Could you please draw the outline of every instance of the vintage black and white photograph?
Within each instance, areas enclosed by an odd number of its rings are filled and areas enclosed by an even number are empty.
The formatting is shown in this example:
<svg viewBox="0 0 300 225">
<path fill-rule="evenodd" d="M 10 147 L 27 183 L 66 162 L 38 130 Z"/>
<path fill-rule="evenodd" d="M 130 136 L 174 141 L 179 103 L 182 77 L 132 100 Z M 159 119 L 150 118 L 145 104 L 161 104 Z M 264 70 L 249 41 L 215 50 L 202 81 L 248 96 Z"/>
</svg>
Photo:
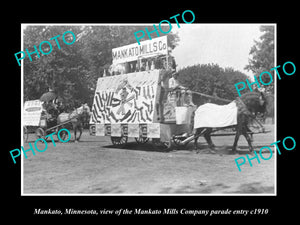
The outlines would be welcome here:
<svg viewBox="0 0 300 225">
<path fill-rule="evenodd" d="M 246 23 L 202 24 L 170 21 L 172 23 L 104 24 L 21 24 L 21 51 L 15 54 L 16 66 L 20 66 L 22 75 L 22 151 L 11 152 L 12 164 L 21 157 L 21 195 L 141 195 L 219 195 L 276 195 L 277 191 L 276 138 L 276 84 L 278 79 L 276 68 L 276 23 Z M 284 62 L 278 70 L 283 75 L 282 68 L 289 74 L 293 69 L 292 63 Z M 287 146 L 291 147 L 292 140 L 286 140 Z"/>
</svg>

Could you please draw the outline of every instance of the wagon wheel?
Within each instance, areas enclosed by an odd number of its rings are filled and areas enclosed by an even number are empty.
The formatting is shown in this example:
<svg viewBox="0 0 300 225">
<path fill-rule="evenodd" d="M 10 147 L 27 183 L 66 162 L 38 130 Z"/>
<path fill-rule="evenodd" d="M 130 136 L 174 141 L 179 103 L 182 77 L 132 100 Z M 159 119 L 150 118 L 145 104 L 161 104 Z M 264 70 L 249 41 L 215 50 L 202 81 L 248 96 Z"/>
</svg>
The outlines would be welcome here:
<svg viewBox="0 0 300 225">
<path fill-rule="evenodd" d="M 123 136 L 119 137 L 111 136 L 111 140 L 113 145 L 116 147 L 122 148 L 126 146 L 125 145 L 127 144 L 128 137 L 127 136 Z"/>
<path fill-rule="evenodd" d="M 172 138 L 170 141 L 164 142 L 161 141 L 160 138 L 152 138 L 152 142 L 151 143 L 155 150 L 157 150 L 162 151 L 160 150 L 167 151 L 172 150 L 173 144 Z"/>
<path fill-rule="evenodd" d="M 37 128 L 35 132 L 37 139 L 41 138 L 45 139 L 45 132 L 43 128 L 39 127 L 40 128 Z"/>
<path fill-rule="evenodd" d="M 173 136 L 172 139 L 173 142 L 175 147 L 178 149 L 178 148 L 183 149 L 185 149 L 187 147 L 188 143 L 182 144 L 182 142 L 188 137 L 179 137 Z"/>
<path fill-rule="evenodd" d="M 90 135 L 94 135 L 95 136 L 96 131 L 96 127 L 93 123 L 92 125 L 90 125 L 89 129 L 89 133 Z"/>
<path fill-rule="evenodd" d="M 139 138 L 135 138 L 136 142 L 139 144 L 144 144 L 148 142 L 149 140 L 149 138 L 145 137 L 137 137 Z"/>
<path fill-rule="evenodd" d="M 28 142 L 28 137 L 29 135 L 28 130 L 26 126 L 24 126 L 23 129 L 23 138 L 24 142 L 28 143 L 26 142 Z"/>
</svg>

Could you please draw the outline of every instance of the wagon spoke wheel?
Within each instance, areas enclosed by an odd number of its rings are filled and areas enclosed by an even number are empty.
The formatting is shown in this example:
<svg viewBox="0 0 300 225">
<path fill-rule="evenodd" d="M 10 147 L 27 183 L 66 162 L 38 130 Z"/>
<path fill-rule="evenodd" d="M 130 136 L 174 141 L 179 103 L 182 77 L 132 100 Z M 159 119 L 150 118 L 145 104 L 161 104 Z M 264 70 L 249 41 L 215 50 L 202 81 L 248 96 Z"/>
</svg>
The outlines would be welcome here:
<svg viewBox="0 0 300 225">
<path fill-rule="evenodd" d="M 148 142 L 149 140 L 149 138 L 145 137 L 137 137 L 139 138 L 135 138 L 136 142 L 139 144 L 144 144 Z"/>
<path fill-rule="evenodd" d="M 127 136 L 123 136 L 119 137 L 111 136 L 111 140 L 113 145 L 116 147 L 122 148 L 126 146 L 125 145 L 127 144 L 128 137 Z"/>
<path fill-rule="evenodd" d="M 24 126 L 23 129 L 23 138 L 24 142 L 28 143 L 26 142 L 28 142 L 28 137 L 29 135 L 28 130 L 26 126 Z"/>
<path fill-rule="evenodd" d="M 43 128 L 39 127 L 40 128 L 37 128 L 35 132 L 37 139 L 41 138 L 45 139 L 45 132 Z"/>
<path fill-rule="evenodd" d="M 177 149 L 181 148 L 179 149 L 186 149 L 188 143 L 182 144 L 182 142 L 187 138 L 185 137 L 179 137 L 173 136 L 172 139 L 174 145 Z"/>
<path fill-rule="evenodd" d="M 151 143 L 155 150 L 162 151 L 168 151 L 172 150 L 173 144 L 172 145 L 173 141 L 172 140 L 165 142 L 163 142 L 159 139 L 161 138 L 152 138 L 152 142 Z"/>
<path fill-rule="evenodd" d="M 91 126 L 90 124 L 89 131 L 90 135 L 94 135 L 95 136 L 96 131 L 96 127 L 93 123 Z"/>
</svg>

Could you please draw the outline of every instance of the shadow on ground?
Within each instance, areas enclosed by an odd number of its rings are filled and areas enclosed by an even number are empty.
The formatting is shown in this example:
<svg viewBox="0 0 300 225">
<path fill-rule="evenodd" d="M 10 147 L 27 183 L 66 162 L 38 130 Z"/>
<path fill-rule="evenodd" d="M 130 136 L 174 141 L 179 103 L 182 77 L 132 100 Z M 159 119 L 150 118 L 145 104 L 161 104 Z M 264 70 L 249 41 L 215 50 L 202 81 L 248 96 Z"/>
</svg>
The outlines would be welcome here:
<svg viewBox="0 0 300 225">
<path fill-rule="evenodd" d="M 184 147 L 180 146 L 178 146 L 170 150 L 171 149 L 166 149 L 162 147 L 154 147 L 151 143 L 147 143 L 141 144 L 134 142 L 128 142 L 122 149 L 129 150 L 138 151 L 159 152 L 166 152 L 164 153 L 172 152 L 176 152 L 183 151 L 192 152 L 196 154 L 216 154 L 221 156 L 224 155 L 230 155 L 235 154 L 237 155 L 254 154 L 253 152 L 251 153 L 248 146 L 239 146 L 236 152 L 234 154 L 232 151 L 232 146 L 222 145 L 224 146 L 217 146 L 213 149 L 210 149 L 208 145 L 204 142 L 202 144 L 201 142 L 198 150 L 195 150 L 193 144 L 191 143 L 188 145 Z M 261 145 L 255 145 L 257 146 L 253 146 L 256 152 L 259 153 L 260 148 L 265 147 Z M 105 148 L 114 149 L 121 149 L 117 147 L 116 147 L 112 145 L 111 145 L 102 146 Z M 261 152 L 264 153 L 269 153 L 269 150 L 265 149 Z M 271 151 L 274 152 L 274 150 Z"/>
<path fill-rule="evenodd" d="M 263 186 L 260 182 L 256 182 L 244 184 L 241 184 L 239 187 L 235 188 L 237 190 L 229 190 L 231 187 L 222 183 L 218 183 L 209 185 L 207 183 L 203 182 L 199 182 L 199 184 L 191 186 L 192 185 L 186 185 L 176 188 L 168 187 L 164 188 L 159 192 L 162 194 L 211 194 L 209 193 L 216 194 L 223 194 L 221 193 L 228 194 L 240 194 L 238 193 L 245 194 L 263 194 L 274 193 L 274 186 Z"/>
</svg>

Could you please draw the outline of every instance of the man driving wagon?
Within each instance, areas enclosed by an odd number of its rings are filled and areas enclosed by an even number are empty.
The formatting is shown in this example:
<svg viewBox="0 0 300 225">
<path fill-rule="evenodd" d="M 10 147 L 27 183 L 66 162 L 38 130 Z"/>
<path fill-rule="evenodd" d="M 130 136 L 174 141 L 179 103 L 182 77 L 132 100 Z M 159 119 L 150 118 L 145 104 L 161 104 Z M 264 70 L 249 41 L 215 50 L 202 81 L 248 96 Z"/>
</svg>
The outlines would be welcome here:
<svg viewBox="0 0 300 225">
<path fill-rule="evenodd" d="M 57 95 L 54 91 L 53 89 L 49 88 L 49 92 L 44 93 L 41 97 L 40 99 L 43 103 L 43 113 L 46 119 L 47 123 L 46 127 L 52 127 L 56 125 L 57 125 L 57 118 L 60 112 L 61 104 L 58 100 L 58 96 Z"/>
</svg>

